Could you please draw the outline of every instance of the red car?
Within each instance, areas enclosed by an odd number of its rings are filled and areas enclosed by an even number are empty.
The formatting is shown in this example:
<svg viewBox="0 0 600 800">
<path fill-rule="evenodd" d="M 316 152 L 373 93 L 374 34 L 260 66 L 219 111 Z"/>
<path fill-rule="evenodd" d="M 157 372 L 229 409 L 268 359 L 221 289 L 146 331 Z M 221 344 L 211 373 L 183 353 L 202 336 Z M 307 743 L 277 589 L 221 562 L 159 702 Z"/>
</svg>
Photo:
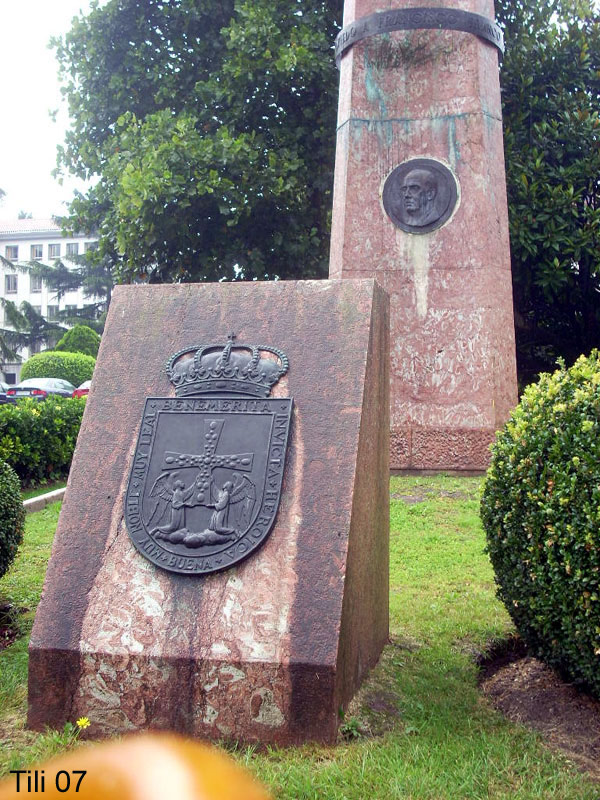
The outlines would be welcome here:
<svg viewBox="0 0 600 800">
<path fill-rule="evenodd" d="M 77 388 L 72 392 L 72 397 L 81 397 L 88 394 L 91 383 L 91 379 L 83 383 Z"/>
</svg>

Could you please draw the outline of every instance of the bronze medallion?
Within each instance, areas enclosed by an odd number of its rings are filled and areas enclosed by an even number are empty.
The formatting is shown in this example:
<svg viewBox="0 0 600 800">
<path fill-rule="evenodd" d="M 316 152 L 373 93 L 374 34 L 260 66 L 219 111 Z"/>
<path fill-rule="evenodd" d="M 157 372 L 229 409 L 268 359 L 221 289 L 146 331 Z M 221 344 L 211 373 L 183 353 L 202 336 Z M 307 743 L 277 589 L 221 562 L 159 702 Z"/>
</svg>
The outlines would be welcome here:
<svg viewBox="0 0 600 800">
<path fill-rule="evenodd" d="M 125 518 L 130 537 L 139 551 L 156 565 L 173 572 L 192 575 L 207 574 L 233 566 L 250 555 L 264 542 L 274 523 L 280 499 L 293 399 L 268 397 L 273 386 L 289 369 L 286 355 L 273 347 L 236 345 L 232 334 L 225 345 L 205 345 L 180 351 L 170 358 L 165 369 L 175 387 L 175 397 L 147 397 L 126 496 Z"/>
<path fill-rule="evenodd" d="M 433 159 L 417 158 L 404 163 L 394 169 L 386 179 L 383 190 L 383 203 L 385 211 L 396 226 L 407 232 L 415 234 L 424 234 L 441 227 L 450 217 L 455 208 L 458 196 L 457 184 L 453 173 L 443 164 Z"/>
</svg>

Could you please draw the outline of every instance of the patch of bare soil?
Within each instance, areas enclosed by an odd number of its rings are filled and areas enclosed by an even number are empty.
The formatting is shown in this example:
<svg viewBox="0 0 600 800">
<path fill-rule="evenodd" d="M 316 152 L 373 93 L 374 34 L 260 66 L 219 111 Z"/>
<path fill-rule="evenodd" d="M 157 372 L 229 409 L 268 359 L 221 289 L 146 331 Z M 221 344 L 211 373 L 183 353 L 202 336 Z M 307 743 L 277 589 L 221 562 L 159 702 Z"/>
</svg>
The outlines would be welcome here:
<svg viewBox="0 0 600 800">
<path fill-rule="evenodd" d="M 575 764 L 596 780 L 600 780 L 600 702 L 560 678 L 558 674 L 533 657 L 526 655 L 522 647 L 518 645 L 487 660 L 482 666 L 481 688 L 493 705 L 510 719 L 532 728 L 540 733 L 549 746 L 562 752 Z"/>
<path fill-rule="evenodd" d="M 11 603 L 0 603 L 0 651 L 11 645 L 20 634 L 15 610 Z"/>
<path fill-rule="evenodd" d="M 455 499 L 472 499 L 473 493 L 469 493 L 458 491 L 449 491 L 432 489 L 428 489 L 422 494 L 411 494 L 391 493 L 390 496 L 393 499 L 401 500 L 409 505 L 421 503 L 427 500 L 441 497 Z"/>
<path fill-rule="evenodd" d="M 339 729 L 339 741 L 349 741 L 359 737 L 371 738 L 383 736 L 386 732 L 403 728 L 402 717 L 397 682 L 397 675 L 407 654 L 419 649 L 422 644 L 411 638 L 392 637 L 384 648 L 378 663 L 374 668 L 349 704 Z"/>
</svg>

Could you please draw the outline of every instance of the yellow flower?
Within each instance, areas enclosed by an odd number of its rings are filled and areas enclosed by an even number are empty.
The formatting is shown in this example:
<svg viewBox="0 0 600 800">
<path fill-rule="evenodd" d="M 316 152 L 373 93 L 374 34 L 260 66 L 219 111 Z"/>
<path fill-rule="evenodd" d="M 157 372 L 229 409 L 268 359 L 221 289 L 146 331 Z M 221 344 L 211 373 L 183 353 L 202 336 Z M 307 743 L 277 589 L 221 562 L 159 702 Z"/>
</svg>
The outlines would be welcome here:
<svg viewBox="0 0 600 800">
<path fill-rule="evenodd" d="M 90 720 L 86 717 L 81 717 L 76 721 L 76 725 L 77 725 L 79 729 L 85 729 L 89 727 L 91 723 L 90 724 Z"/>
</svg>

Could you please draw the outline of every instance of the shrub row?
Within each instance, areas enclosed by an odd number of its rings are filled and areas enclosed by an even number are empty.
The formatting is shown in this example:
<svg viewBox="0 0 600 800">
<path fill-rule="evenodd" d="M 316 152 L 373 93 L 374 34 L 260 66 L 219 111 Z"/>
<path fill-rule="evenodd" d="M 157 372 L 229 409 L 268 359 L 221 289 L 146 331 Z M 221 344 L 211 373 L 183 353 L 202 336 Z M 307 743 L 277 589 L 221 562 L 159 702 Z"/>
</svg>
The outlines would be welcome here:
<svg viewBox="0 0 600 800">
<path fill-rule="evenodd" d="M 533 653 L 600 696 L 600 357 L 595 351 L 589 358 L 581 357 L 569 371 L 562 366 L 554 375 L 543 375 L 538 383 L 527 388 L 520 404 L 503 430 L 498 434 L 482 498 L 482 519 L 487 535 L 488 549 L 495 571 L 500 594 L 519 632 Z"/>
<path fill-rule="evenodd" d="M 67 380 L 77 387 L 83 382 L 91 379 L 95 364 L 95 358 L 81 353 L 45 351 L 33 356 L 24 363 L 21 372 L 21 380 L 32 378 L 49 377 Z"/>
<path fill-rule="evenodd" d="M 23 537 L 24 529 L 25 513 L 21 497 L 21 487 L 17 476 L 12 468 L 4 462 L 0 461 L 0 578 L 6 573 L 13 560 Z"/>
<path fill-rule="evenodd" d="M 85 398 L 64 398 L 50 395 L 45 401 L 23 400 L 14 405 L 0 405 L 0 460 L 5 461 L 14 468 L 23 485 L 48 480 L 55 480 L 68 474 L 86 402 Z"/>
</svg>

